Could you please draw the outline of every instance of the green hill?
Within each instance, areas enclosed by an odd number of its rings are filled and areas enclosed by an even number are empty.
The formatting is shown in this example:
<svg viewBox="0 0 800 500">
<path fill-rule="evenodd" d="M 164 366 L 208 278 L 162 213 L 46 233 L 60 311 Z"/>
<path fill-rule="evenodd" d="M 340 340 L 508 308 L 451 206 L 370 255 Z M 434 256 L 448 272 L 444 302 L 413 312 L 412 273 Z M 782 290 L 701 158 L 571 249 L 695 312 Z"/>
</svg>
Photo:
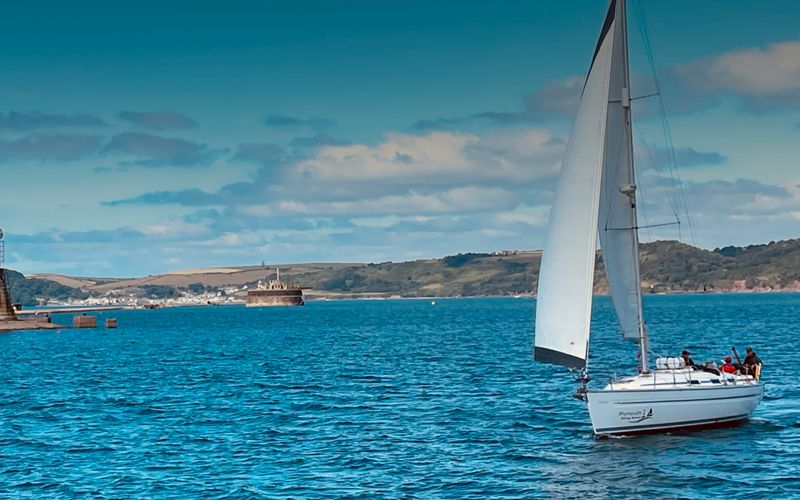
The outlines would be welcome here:
<svg viewBox="0 0 800 500">
<path fill-rule="evenodd" d="M 413 297 L 434 296 L 472 296 L 529 294 L 536 290 L 541 251 L 525 251 L 494 254 L 472 253 L 409 262 L 369 264 L 323 263 L 280 265 L 283 281 L 295 282 L 310 289 L 307 293 L 313 296 L 344 297 L 395 296 Z M 642 290 L 653 292 L 753 290 L 800 290 L 800 239 L 743 247 L 725 247 L 708 251 L 675 241 L 659 241 L 641 245 Z M 229 287 L 253 286 L 258 279 L 267 278 L 272 269 L 258 266 L 246 266 L 166 274 L 134 279 L 86 278 L 47 275 L 47 279 L 25 279 L 17 273 L 9 272 L 10 291 L 14 300 L 29 304 L 35 303 L 35 297 L 54 298 L 101 296 L 111 293 L 137 293 L 148 296 L 169 297 L 192 290 L 214 290 Z M 596 293 L 607 293 L 608 285 L 601 257 L 598 252 L 595 280 Z"/>
<path fill-rule="evenodd" d="M 71 298 L 83 299 L 88 297 L 89 295 L 86 291 L 62 285 L 54 281 L 34 278 L 26 278 L 20 273 L 10 270 L 6 270 L 5 273 L 9 294 L 13 302 L 22 304 L 26 306 L 34 306 L 38 304 L 37 298 L 45 302 L 49 299 L 65 300 Z"/>
</svg>

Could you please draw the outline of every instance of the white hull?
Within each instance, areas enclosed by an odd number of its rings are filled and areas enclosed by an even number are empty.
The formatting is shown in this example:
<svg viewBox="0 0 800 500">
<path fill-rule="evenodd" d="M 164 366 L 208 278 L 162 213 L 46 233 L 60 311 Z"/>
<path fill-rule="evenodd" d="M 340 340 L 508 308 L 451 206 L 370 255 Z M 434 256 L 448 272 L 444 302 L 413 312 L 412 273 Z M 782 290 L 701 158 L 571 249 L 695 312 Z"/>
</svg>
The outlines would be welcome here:
<svg viewBox="0 0 800 500">
<path fill-rule="evenodd" d="M 688 429 L 703 429 L 736 425 L 747 420 L 762 399 L 764 384 L 749 376 L 717 375 L 706 372 L 694 372 L 688 369 L 660 370 L 655 372 L 613 382 L 603 390 L 587 392 L 587 402 L 594 432 L 598 435 L 623 435 L 659 433 Z"/>
<path fill-rule="evenodd" d="M 584 85 L 578 110 L 564 156 L 560 178 L 549 217 L 547 242 L 541 259 L 535 321 L 534 359 L 585 372 L 587 364 L 597 243 L 599 237 L 613 304 L 623 338 L 640 341 L 640 366 L 648 368 L 648 338 L 642 307 L 639 263 L 636 183 L 631 126 L 631 101 L 625 0 L 611 0 Z M 722 374 L 705 367 L 696 370 L 682 367 L 683 359 L 660 358 L 653 372 L 614 381 L 602 390 L 579 390 L 578 397 L 587 401 L 594 432 L 601 435 L 654 433 L 732 425 L 746 421 L 762 399 L 764 385 L 750 376 Z"/>
</svg>

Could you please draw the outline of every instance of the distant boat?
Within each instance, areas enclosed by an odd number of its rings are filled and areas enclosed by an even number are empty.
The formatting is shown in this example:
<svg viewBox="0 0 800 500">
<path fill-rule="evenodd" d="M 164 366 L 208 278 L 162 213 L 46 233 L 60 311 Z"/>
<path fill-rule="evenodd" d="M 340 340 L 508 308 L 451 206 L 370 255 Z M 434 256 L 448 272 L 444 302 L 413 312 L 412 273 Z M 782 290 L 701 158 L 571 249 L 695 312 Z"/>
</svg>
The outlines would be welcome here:
<svg viewBox="0 0 800 500">
<path fill-rule="evenodd" d="M 255 289 L 248 290 L 246 298 L 246 307 L 269 307 L 292 306 L 300 306 L 304 305 L 304 298 L 302 289 L 299 285 L 292 283 L 286 283 L 280 280 L 280 270 L 276 269 L 277 278 L 266 283 L 259 281 Z"/>
<path fill-rule="evenodd" d="M 684 366 L 683 358 L 658 358 L 654 369 L 649 366 L 648 334 L 643 315 L 638 246 L 638 231 L 631 128 L 631 104 L 625 0 L 611 0 L 585 83 L 578 112 L 563 161 L 562 171 L 550 216 L 547 241 L 542 257 L 537 300 L 534 351 L 535 360 L 581 370 L 583 385 L 575 396 L 587 402 L 594 433 L 598 435 L 619 435 L 666 432 L 682 429 L 697 429 L 735 425 L 746 421 L 763 398 L 764 384 L 752 376 L 725 374 L 713 369 L 697 370 Z M 640 367 L 637 375 L 615 380 L 600 390 L 588 389 L 587 365 L 596 245 L 598 232 L 613 302 L 623 338 L 640 343 Z"/>
</svg>

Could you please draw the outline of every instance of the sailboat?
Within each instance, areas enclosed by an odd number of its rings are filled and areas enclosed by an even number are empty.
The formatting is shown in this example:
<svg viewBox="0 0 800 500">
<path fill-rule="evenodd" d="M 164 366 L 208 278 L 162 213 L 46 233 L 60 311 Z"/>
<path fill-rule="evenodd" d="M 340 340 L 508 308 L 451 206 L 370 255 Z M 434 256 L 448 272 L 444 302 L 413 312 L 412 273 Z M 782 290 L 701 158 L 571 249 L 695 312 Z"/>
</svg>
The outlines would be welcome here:
<svg viewBox="0 0 800 500">
<path fill-rule="evenodd" d="M 683 358 L 658 358 L 654 367 L 650 367 L 647 328 L 644 322 L 639 263 L 639 245 L 631 121 L 631 101 L 625 0 L 611 0 L 585 81 L 578 111 L 562 164 L 562 170 L 551 211 L 546 244 L 542 255 L 536 307 L 534 360 L 580 370 L 583 385 L 575 395 L 586 402 L 594 433 L 600 436 L 656 433 L 737 425 L 747 420 L 763 398 L 764 384 L 754 376 L 722 373 L 712 368 L 699 370 L 685 366 Z M 623 339 L 632 340 L 640 345 L 638 374 L 612 381 L 602 389 L 589 389 L 587 370 L 595 257 L 598 237 L 608 278 L 612 301 Z"/>
</svg>

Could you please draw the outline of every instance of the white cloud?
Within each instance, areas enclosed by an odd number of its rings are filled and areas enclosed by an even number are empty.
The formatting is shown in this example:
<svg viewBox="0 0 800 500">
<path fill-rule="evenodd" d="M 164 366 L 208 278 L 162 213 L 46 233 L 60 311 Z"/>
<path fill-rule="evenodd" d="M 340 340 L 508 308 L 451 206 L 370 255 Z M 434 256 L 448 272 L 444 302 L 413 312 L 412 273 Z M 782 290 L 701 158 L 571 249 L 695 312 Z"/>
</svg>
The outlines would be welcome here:
<svg viewBox="0 0 800 500">
<path fill-rule="evenodd" d="M 693 88 L 702 91 L 729 91 L 744 99 L 746 103 L 756 108 L 791 106 L 800 105 L 800 40 L 769 44 L 766 48 L 749 48 L 729 52 L 713 57 L 675 66 L 671 71 L 679 80 Z"/>
<path fill-rule="evenodd" d="M 423 136 L 404 134 L 390 134 L 387 141 L 374 147 L 361 144 L 323 147 L 315 157 L 297 164 L 296 170 L 302 177 L 311 178 L 318 182 L 365 181 L 376 179 L 386 180 L 394 178 L 424 178 L 447 172 L 454 173 L 467 167 L 462 151 L 465 145 L 479 141 L 478 137 L 468 134 L 461 134 L 445 132 L 433 132 Z"/>
<path fill-rule="evenodd" d="M 764 192 L 760 192 L 754 193 L 751 200 L 737 207 L 738 211 L 746 213 L 767 214 L 779 215 L 786 218 L 793 218 L 790 212 L 800 209 L 800 179 L 781 184 L 782 191 L 776 192 L 772 190 Z"/>
<path fill-rule="evenodd" d="M 146 236 L 159 237 L 173 239 L 189 237 L 201 237 L 210 235 L 207 227 L 202 224 L 190 223 L 178 220 L 171 220 L 156 224 L 146 225 L 134 228 Z"/>
<path fill-rule="evenodd" d="M 203 243 L 204 245 L 212 247 L 234 247 L 253 246 L 263 243 L 264 237 L 256 232 L 249 231 L 237 232 L 227 232 L 220 235 Z"/>
<path fill-rule="evenodd" d="M 800 42 L 785 42 L 770 45 L 766 50 L 754 48 L 724 54 L 712 60 L 707 72 L 709 78 L 714 80 L 721 87 L 754 94 L 772 94 L 800 90 Z"/>
<path fill-rule="evenodd" d="M 585 80 L 585 75 L 573 75 L 563 80 L 550 82 L 534 92 L 528 94 L 525 98 L 525 106 L 527 113 L 534 115 L 557 114 L 572 118 L 576 113 Z"/>
<path fill-rule="evenodd" d="M 472 186 L 466 186 L 425 194 L 412 190 L 404 194 L 367 198 L 344 201 L 303 202 L 292 200 L 277 201 L 276 208 L 285 214 L 325 215 L 394 214 L 433 214 L 458 213 L 500 210 L 516 203 L 519 197 L 516 193 L 500 188 L 488 188 Z"/>
<path fill-rule="evenodd" d="M 431 182 L 450 185 L 478 180 L 493 180 L 505 182 L 529 181 L 556 174 L 564 146 L 562 141 L 543 129 L 529 129 L 487 135 L 482 137 L 471 134 L 451 132 L 431 132 L 425 135 L 390 134 L 385 142 L 372 147 L 362 144 L 322 147 L 314 157 L 297 163 L 294 169 L 294 180 L 306 184 L 310 182 L 336 184 L 346 183 L 353 189 L 378 181 L 383 184 L 423 185 Z"/>
<path fill-rule="evenodd" d="M 519 205 L 510 211 L 502 212 L 495 215 L 496 221 L 500 224 L 510 224 L 521 223 L 533 226 L 542 227 L 546 225 L 549 215 L 550 207 L 546 205 L 537 206 Z"/>
</svg>

